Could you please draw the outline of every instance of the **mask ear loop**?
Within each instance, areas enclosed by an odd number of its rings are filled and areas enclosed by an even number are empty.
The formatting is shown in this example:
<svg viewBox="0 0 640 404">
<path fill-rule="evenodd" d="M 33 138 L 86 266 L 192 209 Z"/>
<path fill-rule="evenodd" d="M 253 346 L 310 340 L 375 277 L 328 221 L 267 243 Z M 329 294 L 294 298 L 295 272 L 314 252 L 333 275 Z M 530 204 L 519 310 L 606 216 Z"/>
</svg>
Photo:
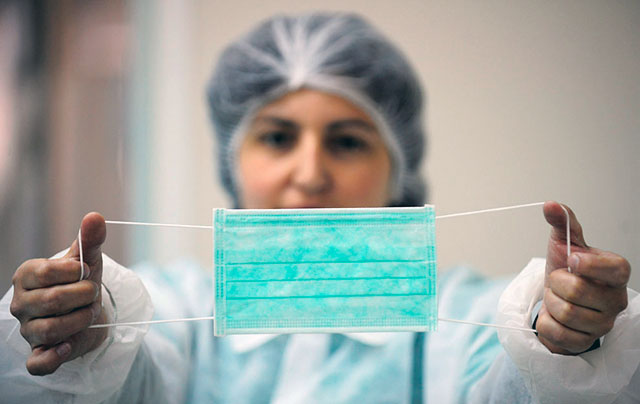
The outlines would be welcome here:
<svg viewBox="0 0 640 404">
<path fill-rule="evenodd" d="M 79 252 L 81 267 L 81 271 L 79 281 L 83 280 L 84 278 L 84 266 L 83 251 L 82 240 L 81 225 L 78 232 L 78 244 Z"/>
<path fill-rule="evenodd" d="M 570 216 L 568 211 L 565 207 L 564 205 L 560 204 L 561 207 L 565 213 L 566 217 L 566 232 L 567 238 L 566 242 L 567 248 L 567 268 L 569 273 L 573 272 L 568 263 L 568 260 L 571 254 L 571 245 L 570 224 Z"/>
</svg>

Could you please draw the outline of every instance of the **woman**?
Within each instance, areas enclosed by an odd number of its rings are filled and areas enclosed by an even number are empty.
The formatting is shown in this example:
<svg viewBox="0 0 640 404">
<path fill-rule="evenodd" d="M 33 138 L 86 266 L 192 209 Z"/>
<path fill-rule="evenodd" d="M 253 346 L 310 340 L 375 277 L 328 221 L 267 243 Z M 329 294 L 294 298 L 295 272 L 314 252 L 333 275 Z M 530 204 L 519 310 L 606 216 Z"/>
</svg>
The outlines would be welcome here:
<svg viewBox="0 0 640 404">
<path fill-rule="evenodd" d="M 62 258 L 26 261 L 16 272 L 13 288 L 2 301 L 21 323 L 21 333 L 31 350 L 18 334 L 15 319 L 4 317 L 2 328 L 6 340 L 7 374 L 3 383 L 17 382 L 27 386 L 15 395 L 22 400 L 48 390 L 54 399 L 77 398 L 90 401 L 261 402 L 456 402 L 497 400 L 523 402 L 533 399 L 576 400 L 594 393 L 561 381 L 549 381 L 523 363 L 523 356 L 550 366 L 548 375 L 572 371 L 571 355 L 602 351 L 598 339 L 613 329 L 627 340 L 637 317 L 614 324 L 615 317 L 626 308 L 629 265 L 622 257 L 586 247 L 576 216 L 570 215 L 574 253 L 567 263 L 565 252 L 565 215 L 559 203 L 547 203 L 543 213 L 553 227 L 547 260 L 532 261 L 518 284 L 534 290 L 542 297 L 542 289 L 527 279 L 533 273 L 546 284 L 545 293 L 536 322 L 538 336 L 517 333 L 503 337 L 510 357 L 503 352 L 493 330 L 443 324 L 437 333 L 278 335 L 237 336 L 213 339 L 210 323 L 157 325 L 146 336 L 144 327 L 118 327 L 109 331 L 87 328 L 90 324 L 150 319 L 151 304 L 137 277 L 101 254 L 100 247 L 106 236 L 104 220 L 99 214 L 88 214 L 82 222 L 85 280 L 77 281 L 81 274 L 77 241 Z M 298 17 L 274 17 L 225 49 L 209 87 L 210 108 L 219 143 L 219 162 L 222 179 L 237 208 L 285 208 L 410 206 L 424 204 L 426 191 L 418 170 L 424 147 L 421 93 L 415 75 L 401 54 L 369 24 L 354 15 L 315 14 Z M 205 274 L 185 264 L 166 270 L 141 265 L 136 271 L 153 297 L 157 318 L 211 316 L 212 290 Z M 491 322 L 502 284 L 485 280 L 461 268 L 440 277 L 439 308 L 442 317 Z M 618 396 L 638 367 L 636 358 L 620 373 L 619 382 L 610 384 L 609 399 Z M 34 375 L 53 374 L 44 378 L 28 377 L 14 365 L 26 359 L 27 369 Z M 598 370 L 617 372 L 601 364 Z M 508 302 L 501 313 L 508 316 Z"/>
</svg>

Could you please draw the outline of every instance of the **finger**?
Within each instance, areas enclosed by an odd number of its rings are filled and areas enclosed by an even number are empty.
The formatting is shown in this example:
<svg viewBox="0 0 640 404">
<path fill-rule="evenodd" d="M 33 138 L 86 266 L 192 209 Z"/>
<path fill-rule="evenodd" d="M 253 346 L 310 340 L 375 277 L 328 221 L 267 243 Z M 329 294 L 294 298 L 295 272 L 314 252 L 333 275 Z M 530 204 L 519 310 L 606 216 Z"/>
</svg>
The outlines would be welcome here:
<svg viewBox="0 0 640 404">
<path fill-rule="evenodd" d="M 72 360 L 98 347 L 106 338 L 108 334 L 108 329 L 104 328 L 97 329 L 88 329 L 73 335 L 69 339 L 71 346 L 71 353 L 67 359 Z M 107 319 L 102 312 L 98 319 L 93 322 L 95 323 L 103 323 Z"/>
<path fill-rule="evenodd" d="M 558 270 L 550 274 L 550 279 L 549 286 L 554 294 L 566 301 L 574 304 L 580 306 L 608 314 L 616 315 L 627 307 L 627 296 L 626 289 L 622 288 L 612 288 L 604 284 L 594 282 L 582 276 L 562 270 Z"/>
<path fill-rule="evenodd" d="M 53 347 L 37 347 L 33 349 L 31 356 L 27 359 L 26 366 L 30 374 L 38 376 L 50 374 L 54 372 L 59 366 L 67 360 L 71 352 L 71 345 L 67 342 L 63 342 Z"/>
<path fill-rule="evenodd" d="M 544 304 L 539 313 L 538 320 L 536 324 L 536 328 L 540 340 L 555 353 L 578 353 L 583 352 L 589 348 L 596 339 L 589 334 L 574 330 L 563 325 L 552 317 Z M 551 349 L 550 344 L 555 347 L 565 350 L 567 352 L 560 352 L 557 350 Z"/>
<path fill-rule="evenodd" d="M 38 259 L 25 262 L 18 270 L 14 279 L 14 284 L 17 283 L 24 289 L 29 290 L 70 283 L 78 281 L 81 273 L 81 266 L 77 260 L 65 258 L 59 259 Z M 85 273 L 91 273 L 87 266 L 85 263 Z"/>
<path fill-rule="evenodd" d="M 41 345 L 50 346 L 57 344 L 67 339 L 72 335 L 86 329 L 93 324 L 95 320 L 101 312 L 101 305 L 95 302 L 90 305 L 73 311 L 67 314 L 61 316 L 41 318 L 37 318 L 22 324 L 21 329 L 21 333 L 26 340 L 34 347 Z"/>
<path fill-rule="evenodd" d="M 629 280 L 631 270 L 629 262 L 619 255 L 605 251 L 596 250 L 592 253 L 573 253 L 568 261 L 573 271 L 588 278 L 598 281 L 615 288 L 625 288 Z"/>
<path fill-rule="evenodd" d="M 106 238 L 106 226 L 104 217 L 98 213 L 93 212 L 86 215 L 82 221 L 81 226 L 83 253 L 83 257 L 86 263 L 90 266 L 93 272 L 96 266 L 101 266 L 101 247 Z M 79 259 L 79 252 L 77 239 L 75 240 L 67 254 L 66 257 Z"/>
<path fill-rule="evenodd" d="M 60 315 L 68 313 L 75 309 L 86 306 L 96 301 L 99 291 L 99 286 L 93 281 L 83 280 L 85 281 L 76 282 L 69 284 L 31 290 L 26 292 L 21 295 L 20 299 L 12 304 L 12 314 L 21 321 L 34 318 Z"/>
<path fill-rule="evenodd" d="M 613 326 L 614 316 L 609 316 L 601 312 L 580 306 L 567 301 L 558 296 L 550 289 L 546 289 L 544 299 L 545 306 L 550 316 L 556 321 L 562 325 L 575 331 L 587 334 L 594 338 L 600 337 L 610 331 Z"/>
<path fill-rule="evenodd" d="M 570 223 L 570 239 L 571 243 L 581 247 L 588 247 L 584 239 L 582 228 L 573 211 L 567 206 L 554 201 L 546 201 L 543 207 L 543 210 L 546 221 L 552 226 L 551 239 L 561 243 L 566 243 L 567 238 L 566 229 L 566 214 L 563 207 L 566 209 L 569 215 Z"/>
<path fill-rule="evenodd" d="M 26 364 L 29 372 L 35 375 L 43 375 L 52 373 L 61 365 L 65 362 L 72 360 L 82 355 L 99 346 L 105 339 L 108 333 L 107 329 L 88 329 L 72 335 L 64 341 L 57 344 L 52 347 L 42 345 L 33 348 L 31 356 L 28 359 Z M 104 322 L 105 318 L 102 311 L 97 322 Z"/>
</svg>

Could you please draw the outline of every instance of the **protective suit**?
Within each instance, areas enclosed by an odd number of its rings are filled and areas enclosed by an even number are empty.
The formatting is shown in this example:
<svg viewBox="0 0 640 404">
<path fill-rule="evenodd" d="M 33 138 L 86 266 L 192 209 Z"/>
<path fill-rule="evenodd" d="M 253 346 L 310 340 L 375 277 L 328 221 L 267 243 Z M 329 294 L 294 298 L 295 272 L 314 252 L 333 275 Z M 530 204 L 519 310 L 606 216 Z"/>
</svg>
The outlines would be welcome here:
<svg viewBox="0 0 640 404">
<path fill-rule="evenodd" d="M 9 312 L 13 289 L 0 300 L 0 387 L 2 402 L 66 402 L 81 403 L 108 402 L 327 403 L 458 403 L 597 402 L 631 403 L 640 399 L 638 336 L 640 332 L 640 297 L 630 290 L 628 306 L 597 350 L 573 357 L 551 354 L 531 332 L 501 331 L 502 347 L 494 329 L 440 322 L 437 333 L 254 335 L 214 338 L 211 321 L 152 325 L 112 328 L 101 347 L 60 367 L 54 374 L 42 377 L 29 376 L 24 365 L 31 348 L 19 333 L 20 324 Z M 308 88 L 335 94 L 351 102 L 371 117 L 386 144 L 391 160 L 391 205 L 414 206 L 423 204 L 427 194 L 419 169 L 424 150 L 422 91 L 413 71 L 397 49 L 365 21 L 354 15 L 313 14 L 296 17 L 273 17 L 225 49 L 208 88 L 209 106 L 218 141 L 220 176 L 236 206 L 240 206 L 235 158 L 247 125 L 261 106 L 299 88 Z M 103 271 L 103 305 L 112 323 L 213 315 L 211 278 L 188 261 L 161 268 L 143 264 L 131 272 L 104 256 Z M 542 298 L 545 260 L 533 260 L 498 299 L 507 282 L 486 280 L 461 267 L 439 275 L 439 316 L 448 318 L 490 323 L 497 319 L 512 326 L 531 327 L 534 307 Z"/>
<path fill-rule="evenodd" d="M 145 326 L 125 326 L 112 328 L 106 341 L 95 351 L 63 365 L 54 374 L 42 377 L 28 375 L 24 364 L 31 349 L 19 333 L 19 323 L 8 311 L 12 295 L 11 289 L 0 302 L 0 355 L 0 389 L 6 402 L 165 402 L 268 403 L 379 402 L 410 403 L 421 397 L 426 402 L 448 403 L 465 402 L 606 402 L 626 403 L 637 402 L 640 392 L 638 365 L 640 359 L 636 339 L 639 328 L 640 297 L 631 290 L 629 307 L 620 315 L 613 330 L 605 337 L 601 348 L 578 356 L 552 355 L 532 333 L 504 330 L 500 336 L 509 355 L 505 354 L 493 329 L 467 325 L 440 323 L 438 331 L 426 334 L 404 333 L 257 335 L 214 337 L 211 321 L 152 325 L 147 334 Z M 211 278 L 186 260 L 164 269 L 145 264 L 136 268 L 137 275 L 105 257 L 103 282 L 109 291 L 103 299 L 111 321 L 142 321 L 150 319 L 155 304 L 155 319 L 207 316 L 212 314 Z M 541 284 L 531 293 L 523 293 L 522 288 L 534 286 L 544 272 L 544 260 L 533 260 L 497 300 L 506 282 L 487 280 L 461 267 L 441 275 L 439 294 L 439 316 L 481 322 L 494 322 L 496 304 L 500 308 L 497 316 L 512 325 L 519 320 L 530 322 L 530 311 L 542 291 Z"/>
</svg>

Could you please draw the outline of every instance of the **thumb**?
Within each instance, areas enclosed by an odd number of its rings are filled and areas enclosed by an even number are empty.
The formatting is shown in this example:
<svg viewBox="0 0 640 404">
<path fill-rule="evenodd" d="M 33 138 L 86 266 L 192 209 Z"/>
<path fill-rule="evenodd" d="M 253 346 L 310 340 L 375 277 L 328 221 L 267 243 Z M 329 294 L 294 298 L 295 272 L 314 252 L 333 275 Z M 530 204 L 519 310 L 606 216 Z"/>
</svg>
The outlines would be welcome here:
<svg viewBox="0 0 640 404">
<path fill-rule="evenodd" d="M 106 238 L 106 226 L 104 217 L 100 213 L 93 212 L 86 215 L 81 222 L 81 230 L 83 254 L 84 263 L 89 266 L 90 274 L 89 278 L 99 283 L 101 279 L 102 265 L 102 253 L 101 248 Z M 65 257 L 69 258 L 79 258 L 80 256 L 78 240 L 75 240 Z"/>
<path fill-rule="evenodd" d="M 570 242 L 581 247 L 587 247 L 582 228 L 574 212 L 567 206 L 554 201 L 546 201 L 543 207 L 543 210 L 546 221 L 552 226 L 551 235 L 551 241 L 562 243 L 566 243 L 567 239 L 567 231 L 566 227 L 567 221 L 567 212 L 569 216 Z"/>
</svg>

